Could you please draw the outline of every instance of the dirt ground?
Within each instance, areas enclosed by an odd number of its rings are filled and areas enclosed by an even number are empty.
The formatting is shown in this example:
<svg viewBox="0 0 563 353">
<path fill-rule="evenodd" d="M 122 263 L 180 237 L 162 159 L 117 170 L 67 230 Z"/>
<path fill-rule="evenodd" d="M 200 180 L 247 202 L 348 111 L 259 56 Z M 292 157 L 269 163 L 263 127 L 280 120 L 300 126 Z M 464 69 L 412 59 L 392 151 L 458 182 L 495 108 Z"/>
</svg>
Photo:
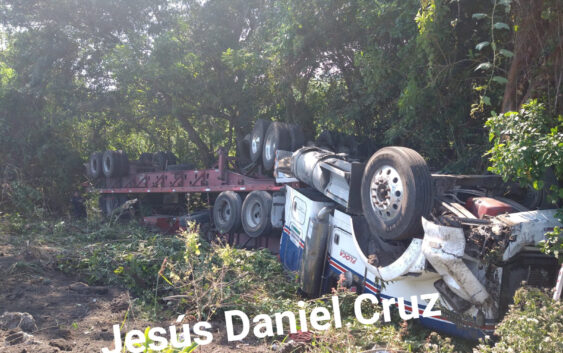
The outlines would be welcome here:
<svg viewBox="0 0 563 353">
<path fill-rule="evenodd" d="M 147 327 L 167 327 L 175 322 L 173 317 L 169 322 L 154 324 L 138 318 L 132 301 L 127 291 L 117 288 L 87 286 L 77 278 L 63 274 L 54 267 L 54 259 L 57 250 L 44 247 L 23 246 L 17 248 L 9 243 L 6 235 L 0 235 L 0 317 L 3 313 L 12 312 L 30 313 L 36 324 L 25 333 L 19 328 L 12 329 L 0 326 L 0 352 L 12 353 L 101 352 L 102 346 L 113 350 L 113 325 L 125 322 L 122 333 L 135 329 L 143 331 Z M 213 344 L 198 347 L 196 352 L 260 352 L 269 351 L 269 345 L 261 342 L 244 342 L 230 343 L 226 341 L 225 331 L 221 324 L 213 324 Z"/>
</svg>

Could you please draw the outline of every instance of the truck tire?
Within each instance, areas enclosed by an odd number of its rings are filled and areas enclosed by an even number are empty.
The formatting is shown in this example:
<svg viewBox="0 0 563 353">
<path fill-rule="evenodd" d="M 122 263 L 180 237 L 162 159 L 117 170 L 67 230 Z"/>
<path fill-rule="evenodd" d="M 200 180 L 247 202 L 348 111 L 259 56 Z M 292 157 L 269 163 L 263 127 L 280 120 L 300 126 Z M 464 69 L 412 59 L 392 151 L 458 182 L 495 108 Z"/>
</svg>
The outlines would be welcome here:
<svg viewBox="0 0 563 353">
<path fill-rule="evenodd" d="M 166 158 L 167 166 L 172 165 L 176 165 L 178 160 L 176 156 L 173 152 L 169 151 L 167 151 L 165 152 Z"/>
<path fill-rule="evenodd" d="M 284 150 L 288 150 L 291 148 L 291 144 L 290 133 L 288 129 L 285 124 L 278 122 L 273 122 L 269 126 L 264 138 L 262 157 L 263 168 L 267 171 L 271 171 L 274 166 L 276 155 L 276 151 L 279 149 Z"/>
<path fill-rule="evenodd" d="M 103 153 L 102 164 L 103 174 L 107 177 L 114 177 L 120 174 L 120 157 L 117 151 L 108 150 Z"/>
<path fill-rule="evenodd" d="M 242 168 L 248 165 L 252 162 L 251 157 L 250 151 L 251 147 L 251 135 L 247 134 L 243 139 L 237 139 L 237 165 Z"/>
<path fill-rule="evenodd" d="M 118 196 L 116 195 L 107 195 L 105 194 L 100 196 L 99 201 L 99 206 L 102 213 L 104 217 L 107 217 L 111 215 L 114 209 L 115 210 L 118 206 L 119 208 L 119 203 Z"/>
<path fill-rule="evenodd" d="M 107 217 L 111 216 L 114 211 L 121 206 L 128 200 L 127 196 L 122 194 L 118 195 L 105 194 L 100 196 L 99 201 L 99 206 L 103 216 Z"/>
<path fill-rule="evenodd" d="M 99 177 L 103 174 L 102 169 L 102 158 L 103 154 L 100 152 L 93 152 L 90 156 L 90 157 L 88 165 L 88 172 L 89 176 L 93 179 L 97 179 Z"/>
<path fill-rule="evenodd" d="M 117 152 L 119 159 L 119 176 L 127 176 L 129 173 L 129 160 L 127 155 L 126 152 L 122 151 L 123 150 L 118 150 Z"/>
<path fill-rule="evenodd" d="M 232 233 L 240 230 L 241 224 L 241 218 L 242 200 L 239 194 L 232 191 L 225 191 L 220 193 L 214 203 L 213 210 L 213 218 L 215 226 L 220 234 Z"/>
<path fill-rule="evenodd" d="M 245 232 L 249 237 L 254 238 L 266 235 L 271 231 L 272 227 L 270 217 L 272 202 L 272 195 L 265 191 L 253 191 L 247 195 L 242 205 L 242 211 L 241 215 L 242 225 Z"/>
<path fill-rule="evenodd" d="M 385 240 L 403 240 L 422 234 L 421 217 L 428 215 L 431 210 L 433 198 L 431 175 L 424 159 L 414 150 L 403 147 L 385 147 L 376 152 L 367 163 L 362 180 L 361 189 L 361 196 L 362 208 L 371 232 Z"/>
<path fill-rule="evenodd" d="M 153 153 L 146 152 L 141 154 L 139 158 L 139 162 L 144 166 L 151 166 L 152 164 Z"/>
<path fill-rule="evenodd" d="M 288 124 L 287 127 L 289 131 L 290 141 L 291 146 L 290 149 L 292 152 L 297 150 L 305 145 L 305 137 L 303 131 L 300 126 L 299 126 L 295 124 Z"/>
<path fill-rule="evenodd" d="M 258 162 L 261 156 L 263 149 L 264 140 L 267 129 L 268 129 L 271 122 L 260 119 L 258 119 L 255 124 L 253 130 L 251 134 L 250 145 L 250 156 L 252 162 Z"/>
<path fill-rule="evenodd" d="M 160 151 L 155 153 L 154 152 L 152 159 L 152 164 L 154 168 L 158 171 L 162 171 L 166 170 L 168 166 L 177 164 L 177 157 L 170 151 Z"/>
<path fill-rule="evenodd" d="M 154 153 L 152 159 L 152 164 L 156 171 L 164 171 L 167 165 L 167 157 L 166 152 L 162 151 L 161 151 Z"/>
</svg>

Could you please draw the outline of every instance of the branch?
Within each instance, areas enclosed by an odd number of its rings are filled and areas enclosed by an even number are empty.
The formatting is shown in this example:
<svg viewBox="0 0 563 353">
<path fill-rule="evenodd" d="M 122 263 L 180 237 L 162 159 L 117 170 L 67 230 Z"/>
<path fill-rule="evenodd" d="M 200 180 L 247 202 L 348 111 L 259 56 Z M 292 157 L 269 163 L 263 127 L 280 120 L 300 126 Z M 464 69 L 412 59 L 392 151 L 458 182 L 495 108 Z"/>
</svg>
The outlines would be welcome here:
<svg viewBox="0 0 563 353">
<path fill-rule="evenodd" d="M 203 162 L 206 167 L 210 166 L 213 161 L 213 155 L 209 149 L 207 145 L 201 138 L 198 133 L 190 122 L 187 117 L 183 117 L 178 119 L 183 128 L 186 130 L 191 141 L 195 144 L 199 151 Z"/>
</svg>

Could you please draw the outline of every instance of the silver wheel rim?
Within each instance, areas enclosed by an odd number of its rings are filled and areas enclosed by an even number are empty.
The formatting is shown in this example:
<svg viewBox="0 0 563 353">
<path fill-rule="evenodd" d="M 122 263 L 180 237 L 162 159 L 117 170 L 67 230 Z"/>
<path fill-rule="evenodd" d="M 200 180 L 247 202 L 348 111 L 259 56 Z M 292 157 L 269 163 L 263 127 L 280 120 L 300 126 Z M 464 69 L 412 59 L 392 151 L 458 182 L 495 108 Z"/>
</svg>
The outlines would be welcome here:
<svg viewBox="0 0 563 353">
<path fill-rule="evenodd" d="M 104 159 L 103 168 L 106 173 L 109 173 L 111 166 L 111 161 L 109 156 L 106 156 Z"/>
<path fill-rule="evenodd" d="M 253 136 L 251 143 L 252 153 L 255 154 L 258 152 L 261 139 L 261 137 L 259 136 Z"/>
<path fill-rule="evenodd" d="M 225 201 L 223 201 L 220 206 L 219 211 L 219 217 L 221 222 L 223 223 L 227 223 L 231 217 L 231 208 L 229 202 Z"/>
<path fill-rule="evenodd" d="M 273 137 L 274 136 L 270 135 L 265 142 L 265 146 L 264 150 L 265 154 L 267 160 L 272 160 L 273 158 L 274 151 L 276 150 L 276 145 L 274 141 L 273 142 Z"/>
<path fill-rule="evenodd" d="M 255 229 L 260 225 L 262 216 L 262 207 L 261 203 L 257 201 L 253 201 L 253 203 L 247 208 L 247 212 L 245 214 L 245 219 L 246 223 L 251 229 Z"/>
<path fill-rule="evenodd" d="M 403 197 L 403 182 L 399 174 L 396 169 L 388 165 L 384 165 L 377 169 L 372 179 L 370 186 L 370 190 L 371 204 L 373 209 L 382 219 L 387 220 L 394 218 L 399 213 L 401 209 Z"/>
<path fill-rule="evenodd" d="M 106 212 L 107 215 L 111 215 L 113 212 L 117 207 L 117 199 L 114 197 L 108 197 L 105 202 Z"/>
</svg>

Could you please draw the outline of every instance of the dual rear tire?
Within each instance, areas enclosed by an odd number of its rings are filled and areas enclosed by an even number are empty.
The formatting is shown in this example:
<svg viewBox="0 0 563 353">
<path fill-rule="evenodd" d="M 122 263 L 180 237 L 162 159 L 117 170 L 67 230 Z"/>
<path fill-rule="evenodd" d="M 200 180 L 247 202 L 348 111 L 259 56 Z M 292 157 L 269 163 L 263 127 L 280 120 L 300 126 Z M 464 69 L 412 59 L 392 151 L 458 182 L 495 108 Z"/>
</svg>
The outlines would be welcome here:
<svg viewBox="0 0 563 353">
<path fill-rule="evenodd" d="M 103 174 L 107 177 L 111 177 L 126 176 L 129 171 L 129 161 L 126 153 L 120 150 L 117 151 L 109 150 L 104 152 L 102 159 L 102 168 Z"/>
<path fill-rule="evenodd" d="M 243 201 L 239 193 L 231 191 L 224 191 L 219 195 L 215 201 L 213 209 L 213 217 L 215 225 L 219 233 L 224 234 L 236 233 L 242 229 L 250 238 L 255 238 L 269 234 L 272 228 L 270 217 L 272 202 L 272 195 L 265 191 L 254 191 L 248 194 Z"/>
<path fill-rule="evenodd" d="M 249 137 L 249 152 L 251 161 L 257 163 L 261 161 L 264 170 L 268 172 L 273 170 L 276 156 L 276 151 L 281 150 L 294 151 L 305 145 L 305 139 L 303 131 L 299 126 L 292 124 L 288 124 L 280 122 L 270 122 L 260 119 L 256 121 L 252 132 Z"/>
<path fill-rule="evenodd" d="M 95 179 L 103 176 L 108 177 L 116 177 L 129 175 L 129 161 L 126 153 L 120 150 L 117 151 L 113 150 L 108 150 L 104 152 L 95 152 L 91 154 L 87 166 L 87 172 L 90 178 Z"/>
</svg>

